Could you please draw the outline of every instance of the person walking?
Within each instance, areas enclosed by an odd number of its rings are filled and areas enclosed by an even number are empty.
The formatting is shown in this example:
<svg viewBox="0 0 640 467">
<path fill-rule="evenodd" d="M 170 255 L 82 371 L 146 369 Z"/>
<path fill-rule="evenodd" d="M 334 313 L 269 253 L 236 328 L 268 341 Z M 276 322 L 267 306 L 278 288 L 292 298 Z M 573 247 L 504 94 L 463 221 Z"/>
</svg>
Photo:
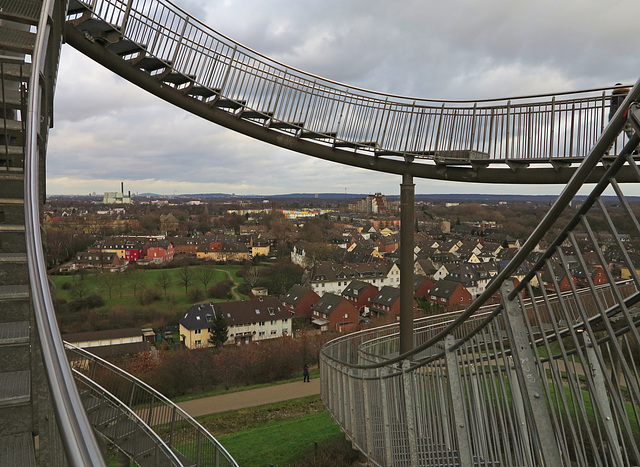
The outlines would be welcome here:
<svg viewBox="0 0 640 467">
<path fill-rule="evenodd" d="M 619 83 L 616 83 L 614 88 L 611 94 L 608 119 L 610 122 L 613 117 L 630 91 L 630 88 Z M 627 119 L 622 129 L 629 139 L 633 134 L 633 127 Z M 614 140 L 604 154 L 607 156 L 615 143 Z M 625 113 L 625 117 L 628 110 L 626 108 Z"/>
<path fill-rule="evenodd" d="M 309 368 L 307 364 L 305 364 L 303 370 L 303 382 L 310 382 L 310 379 Z"/>
</svg>

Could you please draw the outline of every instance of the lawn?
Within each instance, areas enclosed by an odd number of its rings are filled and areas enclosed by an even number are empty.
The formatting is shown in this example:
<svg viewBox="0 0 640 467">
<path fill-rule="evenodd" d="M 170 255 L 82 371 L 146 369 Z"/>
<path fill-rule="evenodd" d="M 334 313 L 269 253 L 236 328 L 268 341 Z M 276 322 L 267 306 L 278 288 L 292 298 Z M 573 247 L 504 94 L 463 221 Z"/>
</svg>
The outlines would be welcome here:
<svg viewBox="0 0 640 467">
<path fill-rule="evenodd" d="M 300 452 L 312 450 L 316 442 L 320 443 L 324 441 L 338 436 L 342 436 L 339 428 L 327 411 L 272 423 L 217 438 L 240 466 L 263 466 L 287 464 L 300 456 Z"/>
<path fill-rule="evenodd" d="M 105 300 L 105 309 L 110 309 L 118 305 L 129 308 L 140 306 L 140 298 L 145 291 L 154 290 L 159 299 L 153 305 L 160 311 L 172 310 L 177 307 L 184 308 L 193 304 L 192 300 L 185 292 L 185 287 L 178 277 L 181 268 L 171 269 L 138 269 L 131 273 L 91 273 L 83 275 L 54 275 L 50 277 L 53 284 L 52 291 L 52 296 L 71 301 L 78 297 L 77 289 L 74 293 L 74 287 L 81 287 L 84 295 L 98 294 Z M 214 274 L 207 288 L 211 287 L 217 283 L 231 278 L 237 285 L 244 280 L 234 275 L 241 266 L 233 265 L 205 265 L 212 269 Z M 200 289 L 203 293 L 203 298 L 199 302 L 220 301 L 224 300 L 211 299 L 206 296 L 204 285 L 198 280 L 196 272 L 201 266 L 190 266 L 193 278 L 188 290 Z M 162 288 L 161 279 L 164 272 L 169 279 L 166 291 Z M 71 289 L 64 285 L 71 283 Z M 240 299 L 247 299 L 242 294 Z M 85 283 L 79 286 L 80 281 Z"/>
</svg>

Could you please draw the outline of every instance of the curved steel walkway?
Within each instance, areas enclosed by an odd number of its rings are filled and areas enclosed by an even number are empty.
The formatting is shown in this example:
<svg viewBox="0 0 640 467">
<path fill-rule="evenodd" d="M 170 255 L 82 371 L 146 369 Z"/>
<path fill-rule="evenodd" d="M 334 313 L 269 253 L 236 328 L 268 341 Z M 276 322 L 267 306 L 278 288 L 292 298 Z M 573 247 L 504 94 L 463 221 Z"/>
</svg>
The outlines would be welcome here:
<svg viewBox="0 0 640 467">
<path fill-rule="evenodd" d="M 39 214 L 48 127 L 53 120 L 52 105 L 62 31 L 67 42 L 133 83 L 188 111 L 259 140 L 339 163 L 402 175 L 402 224 L 413 226 L 413 177 L 500 183 L 567 183 L 560 197 L 514 259 L 468 309 L 456 316 L 442 316 L 414 322 L 406 319 L 413 253 L 410 228 L 402 232 L 401 325 L 347 336 L 327 344 L 322 353 L 322 393 L 324 401 L 356 446 L 376 465 L 609 466 L 640 465 L 640 397 L 639 332 L 640 271 L 633 244 L 624 242 L 620 232 L 640 235 L 640 223 L 618 184 L 640 181 L 640 172 L 634 160 L 638 143 L 640 86 L 636 84 L 612 116 L 610 88 L 550 95 L 479 101 L 437 101 L 376 93 L 313 76 L 274 61 L 219 34 L 165 0 L 0 0 L 0 78 L 3 123 L 0 167 L 0 317 L 4 332 L 0 334 L 0 406 L 5 423 L 0 428 L 0 462 L 33 464 L 33 433 L 41 436 L 40 460 L 48 465 L 101 465 L 100 448 L 92 434 L 56 325 L 44 269 Z M 156 411 L 155 394 L 141 417 L 117 399 L 122 387 L 106 388 L 113 378 L 108 369 L 104 386 L 76 371 L 87 409 L 99 408 L 93 427 L 106 438 L 121 440 L 119 447 L 141 464 L 164 456 L 170 463 L 184 463 L 143 419 Z M 523 281 L 515 285 L 510 277 L 548 232 L 560 232 Z M 594 181 L 597 186 L 567 225 L 555 225 L 581 186 Z M 599 196 L 611 186 L 626 216 L 622 226 Z M 618 283 L 609 266 L 612 252 L 630 280 Z M 612 240 L 605 246 L 593 229 L 594 220 L 607 229 Z M 151 444 L 148 459 L 138 447 L 134 431 Z M 591 280 L 594 267 L 607 278 L 600 287 Z M 164 411 L 159 426 L 174 425 L 174 416 Z M 502 298 L 498 307 L 482 308 L 497 293 Z M 117 415 L 105 423 L 102 415 L 117 407 Z M 93 360 L 86 368 L 98 369 L 103 363 Z M 222 451 L 216 448 L 212 463 L 218 462 Z M 81 368 L 92 358 L 81 356 Z"/>
<path fill-rule="evenodd" d="M 565 183 L 596 141 L 608 121 L 611 96 L 609 88 L 502 99 L 473 101 L 442 101 L 385 94 L 353 87 L 306 73 L 273 60 L 218 33 L 166 0 L 96 0 L 90 1 L 71 0 L 65 38 L 69 44 L 128 80 L 175 105 L 218 124 L 263 141 L 319 158 L 367 169 L 426 178 L 498 183 Z M 588 181 L 596 181 L 604 172 L 602 164 L 595 169 Z M 633 175 L 624 169 L 620 181 L 633 181 Z M 621 134 L 614 149 L 619 149 L 627 137 Z"/>
</svg>

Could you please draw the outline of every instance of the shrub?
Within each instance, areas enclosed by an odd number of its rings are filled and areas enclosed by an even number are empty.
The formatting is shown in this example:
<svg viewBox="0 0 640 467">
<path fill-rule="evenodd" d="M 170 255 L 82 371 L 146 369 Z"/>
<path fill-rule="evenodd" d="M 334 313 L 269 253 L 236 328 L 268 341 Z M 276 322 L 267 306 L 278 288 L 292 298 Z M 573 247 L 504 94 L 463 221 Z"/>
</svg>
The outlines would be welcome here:
<svg viewBox="0 0 640 467">
<path fill-rule="evenodd" d="M 72 287 L 72 283 L 70 282 L 65 282 L 61 285 L 61 289 L 64 290 L 70 290 Z"/>
<path fill-rule="evenodd" d="M 192 302 L 196 302 L 201 301 L 204 297 L 204 295 L 202 291 L 198 288 L 194 288 L 189 291 L 188 296 L 189 300 Z"/>
<path fill-rule="evenodd" d="M 233 282 L 229 280 L 225 280 L 220 282 L 213 286 L 208 290 L 208 296 L 211 298 L 220 299 L 224 299 L 228 298 L 228 296 L 233 286 Z"/>
</svg>

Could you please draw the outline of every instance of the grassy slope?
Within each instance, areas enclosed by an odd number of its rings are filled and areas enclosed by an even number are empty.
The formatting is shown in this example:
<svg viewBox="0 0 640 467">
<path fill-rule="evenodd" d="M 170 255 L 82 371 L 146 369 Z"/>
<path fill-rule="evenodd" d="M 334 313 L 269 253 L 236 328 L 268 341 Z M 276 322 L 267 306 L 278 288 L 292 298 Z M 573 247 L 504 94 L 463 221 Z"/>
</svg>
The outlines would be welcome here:
<svg viewBox="0 0 640 467">
<path fill-rule="evenodd" d="M 303 451 L 313 448 L 315 442 L 321 442 L 341 435 L 340 430 L 328 412 L 321 412 L 293 419 L 270 423 L 262 426 L 220 437 L 219 441 L 241 466 L 282 465 L 294 460 Z"/>
</svg>

